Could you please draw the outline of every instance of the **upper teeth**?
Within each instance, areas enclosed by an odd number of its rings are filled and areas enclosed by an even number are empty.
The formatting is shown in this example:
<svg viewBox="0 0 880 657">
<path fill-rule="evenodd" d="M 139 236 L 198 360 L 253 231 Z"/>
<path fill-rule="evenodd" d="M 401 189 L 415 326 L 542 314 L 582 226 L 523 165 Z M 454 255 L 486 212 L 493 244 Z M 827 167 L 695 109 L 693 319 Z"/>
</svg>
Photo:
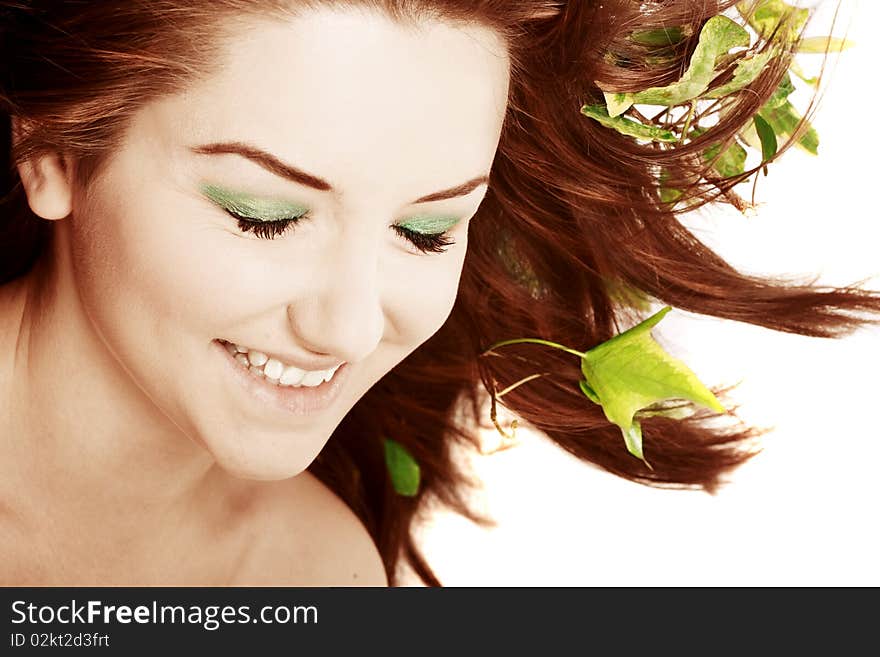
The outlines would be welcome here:
<svg viewBox="0 0 880 657">
<path fill-rule="evenodd" d="M 223 343 L 228 351 L 241 364 L 260 376 L 264 376 L 272 382 L 280 385 L 298 387 L 302 386 L 313 387 L 331 379 L 341 364 L 327 370 L 313 371 L 308 371 L 267 356 L 266 354 L 242 345 L 228 343 Z"/>
</svg>

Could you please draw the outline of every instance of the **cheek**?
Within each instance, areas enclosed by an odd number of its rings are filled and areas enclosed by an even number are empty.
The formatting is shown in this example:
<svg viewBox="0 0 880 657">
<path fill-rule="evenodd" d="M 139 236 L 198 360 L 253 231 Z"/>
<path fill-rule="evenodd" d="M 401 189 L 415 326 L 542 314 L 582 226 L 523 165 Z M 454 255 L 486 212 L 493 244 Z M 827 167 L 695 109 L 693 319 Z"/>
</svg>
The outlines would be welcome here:
<svg viewBox="0 0 880 657">
<path fill-rule="evenodd" d="M 228 301 L 227 286 L 228 261 L 224 260 L 221 242 L 232 237 L 215 226 L 193 220 L 193 213 L 176 201 L 159 196 L 149 197 L 128 188 L 127 193 L 97 194 L 95 202 L 83 208 L 71 219 L 71 249 L 78 287 L 91 315 L 108 331 L 128 334 L 121 339 L 133 340 L 136 334 L 149 334 L 154 341 L 157 335 L 186 332 L 202 333 Z"/>
<path fill-rule="evenodd" d="M 397 277 L 398 283 L 391 289 L 392 307 L 396 309 L 394 316 L 394 324 L 400 327 L 405 336 L 404 340 L 411 345 L 416 345 L 426 341 L 442 327 L 451 312 L 456 299 L 466 245 L 460 243 L 454 251 L 436 256 L 426 256 L 433 262 L 421 264 L 406 275 Z"/>
</svg>

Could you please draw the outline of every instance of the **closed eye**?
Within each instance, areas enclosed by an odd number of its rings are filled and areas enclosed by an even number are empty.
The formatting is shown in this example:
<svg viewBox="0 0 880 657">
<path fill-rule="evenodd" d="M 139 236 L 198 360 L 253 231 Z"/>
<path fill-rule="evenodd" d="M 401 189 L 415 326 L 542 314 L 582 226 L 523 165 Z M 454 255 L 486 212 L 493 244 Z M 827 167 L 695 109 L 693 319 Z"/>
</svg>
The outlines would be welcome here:
<svg viewBox="0 0 880 657">
<path fill-rule="evenodd" d="M 259 238 L 271 240 L 283 235 L 301 221 L 310 218 L 309 210 L 299 216 L 268 221 L 254 220 L 243 216 L 228 208 L 223 207 L 225 211 L 237 221 L 239 230 L 245 233 L 250 232 Z M 402 225 L 391 225 L 396 233 L 408 241 L 422 253 L 442 253 L 447 251 L 449 246 L 456 242 L 451 238 L 448 231 L 440 233 L 421 233 L 410 229 Z"/>
<path fill-rule="evenodd" d="M 294 226 L 299 222 L 309 217 L 308 211 L 298 216 L 269 221 L 255 221 L 242 216 L 228 208 L 223 208 L 228 214 L 237 220 L 239 230 L 245 233 L 252 232 L 258 237 L 262 239 L 274 239 L 285 233 L 288 229 Z"/>
<path fill-rule="evenodd" d="M 420 233 L 409 229 L 400 225 L 393 225 L 392 227 L 396 232 L 407 240 L 423 253 L 431 252 L 436 253 L 441 253 L 447 251 L 447 247 L 455 243 L 455 239 L 450 238 L 448 232 L 432 234 Z"/>
</svg>

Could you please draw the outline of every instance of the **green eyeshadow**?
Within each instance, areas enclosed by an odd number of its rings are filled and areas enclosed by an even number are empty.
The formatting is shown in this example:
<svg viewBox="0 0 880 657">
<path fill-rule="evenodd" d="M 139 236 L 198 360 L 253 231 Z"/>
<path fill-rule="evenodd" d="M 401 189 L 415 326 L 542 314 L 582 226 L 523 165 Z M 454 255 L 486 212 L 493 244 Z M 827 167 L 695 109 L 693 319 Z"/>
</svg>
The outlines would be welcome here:
<svg viewBox="0 0 880 657">
<path fill-rule="evenodd" d="M 397 225 L 417 233 L 430 235 L 443 233 L 460 221 L 460 217 L 422 215 L 411 217 Z"/>
<path fill-rule="evenodd" d="M 226 189 L 212 184 L 204 183 L 199 187 L 202 194 L 220 206 L 241 216 L 249 219 L 267 221 L 273 221 L 298 218 L 308 212 L 308 208 L 300 204 L 281 199 L 266 198 Z"/>
</svg>

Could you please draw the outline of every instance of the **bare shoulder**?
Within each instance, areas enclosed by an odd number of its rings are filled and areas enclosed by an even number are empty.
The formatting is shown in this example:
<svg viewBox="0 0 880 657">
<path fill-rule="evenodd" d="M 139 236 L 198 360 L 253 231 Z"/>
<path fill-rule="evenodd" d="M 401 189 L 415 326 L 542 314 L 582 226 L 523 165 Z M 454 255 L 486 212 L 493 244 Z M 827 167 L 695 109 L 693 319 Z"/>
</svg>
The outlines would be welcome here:
<svg viewBox="0 0 880 657">
<path fill-rule="evenodd" d="M 305 471 L 294 478 L 269 485 L 258 506 L 257 530 L 240 578 L 243 584 L 287 586 L 387 586 L 388 582 L 381 556 L 368 531 L 351 509 L 311 473 Z"/>
</svg>

